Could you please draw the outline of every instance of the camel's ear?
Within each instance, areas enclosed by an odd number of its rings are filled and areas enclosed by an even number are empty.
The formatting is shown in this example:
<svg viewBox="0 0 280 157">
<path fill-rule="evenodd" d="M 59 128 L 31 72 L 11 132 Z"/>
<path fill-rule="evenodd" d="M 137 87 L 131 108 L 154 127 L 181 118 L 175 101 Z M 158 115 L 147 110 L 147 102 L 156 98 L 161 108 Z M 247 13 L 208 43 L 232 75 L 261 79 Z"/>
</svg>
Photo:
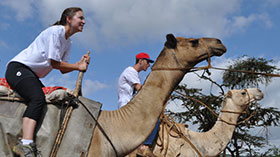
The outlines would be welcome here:
<svg viewBox="0 0 280 157">
<path fill-rule="evenodd" d="M 172 49 L 176 48 L 177 44 L 177 41 L 173 34 L 168 34 L 167 33 L 166 38 L 167 42 L 166 40 L 165 45 L 167 48 L 174 48 Z"/>
<path fill-rule="evenodd" d="M 232 96 L 232 92 L 230 91 L 228 91 L 226 95 L 226 98 L 231 98 Z"/>
</svg>

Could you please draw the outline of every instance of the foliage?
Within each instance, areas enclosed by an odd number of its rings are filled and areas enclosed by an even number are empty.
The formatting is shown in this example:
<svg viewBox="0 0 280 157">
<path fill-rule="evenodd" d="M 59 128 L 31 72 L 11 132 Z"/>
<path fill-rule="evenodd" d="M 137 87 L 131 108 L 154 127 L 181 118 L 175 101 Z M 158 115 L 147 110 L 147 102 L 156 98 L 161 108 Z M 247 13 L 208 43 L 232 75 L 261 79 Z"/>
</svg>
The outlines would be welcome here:
<svg viewBox="0 0 280 157">
<path fill-rule="evenodd" d="M 259 87 L 259 84 L 263 84 L 267 85 L 271 82 L 271 78 L 272 77 L 263 75 L 264 76 L 257 75 L 253 73 L 245 73 L 229 71 L 225 71 L 223 75 L 223 82 L 225 87 L 227 87 L 231 89 L 240 89 L 250 87 Z M 278 69 L 274 66 L 268 64 L 272 62 L 272 60 L 267 61 L 263 58 L 248 58 L 247 60 L 241 59 L 236 60 L 234 64 L 229 66 L 228 69 L 233 70 L 238 70 L 255 72 L 260 73 L 273 73 L 273 72 Z"/>
<path fill-rule="evenodd" d="M 198 129 L 199 130 L 205 132 L 203 131 L 208 131 L 214 124 L 216 122 L 217 118 L 216 116 L 208 116 L 210 115 L 214 115 L 207 108 L 196 101 L 193 101 L 183 96 L 178 94 L 174 94 L 172 97 L 172 101 L 173 100 L 177 99 L 182 101 L 182 105 L 188 110 L 186 112 L 174 113 L 170 111 L 167 111 L 167 114 L 172 115 L 175 119 L 176 120 L 181 123 L 185 123 L 191 120 L 193 125 L 199 124 L 200 125 Z M 181 86 L 178 86 L 176 90 L 201 101 L 203 102 L 207 102 L 207 103 L 212 110 L 216 112 L 220 107 L 219 105 L 222 101 L 222 97 L 213 95 L 212 94 L 208 96 L 201 93 L 201 89 L 187 89 L 185 84 Z"/>
<path fill-rule="evenodd" d="M 253 115 L 246 123 L 242 123 L 236 127 L 231 140 L 226 149 L 232 156 L 238 156 L 241 154 L 248 156 L 256 156 L 254 155 L 262 156 L 274 152 L 274 154 L 279 154 L 279 149 L 272 148 L 266 152 L 267 154 L 262 154 L 258 151 L 267 145 L 267 139 L 259 135 L 252 135 L 248 132 L 253 128 L 260 127 L 267 131 L 269 126 L 279 126 L 280 122 L 280 113 L 277 108 L 269 107 L 262 107 L 259 103 L 254 103 L 248 108 L 246 113 L 239 116 L 239 121 L 245 120 L 248 116 Z M 209 77 L 204 75 L 198 76 L 201 78 L 210 81 L 211 84 L 217 85 L 220 89 L 221 95 L 216 96 L 212 94 L 208 95 L 204 95 L 201 89 L 191 88 L 187 88 L 187 85 L 180 85 L 174 90 L 206 103 L 212 110 L 218 113 L 221 106 L 220 105 L 223 99 L 224 89 L 235 89 L 259 87 L 260 84 L 268 85 L 271 81 L 271 76 L 261 75 L 256 75 L 252 73 L 246 73 L 227 71 L 223 75 L 223 83 L 218 83 L 214 81 Z M 198 130 L 204 132 L 210 130 L 214 125 L 216 121 L 217 117 L 204 106 L 199 103 L 174 92 L 172 95 L 172 100 L 177 103 L 180 103 L 186 110 L 186 111 L 174 113 L 167 110 L 167 114 L 171 115 L 176 121 L 183 123 L 189 122 L 190 124 L 198 126 Z M 262 58 L 243 58 L 235 61 L 234 64 L 229 66 L 228 69 L 235 70 L 242 70 L 263 73 L 273 73 L 278 70 L 275 66 L 269 65 L 273 60 L 268 61 Z"/>
</svg>

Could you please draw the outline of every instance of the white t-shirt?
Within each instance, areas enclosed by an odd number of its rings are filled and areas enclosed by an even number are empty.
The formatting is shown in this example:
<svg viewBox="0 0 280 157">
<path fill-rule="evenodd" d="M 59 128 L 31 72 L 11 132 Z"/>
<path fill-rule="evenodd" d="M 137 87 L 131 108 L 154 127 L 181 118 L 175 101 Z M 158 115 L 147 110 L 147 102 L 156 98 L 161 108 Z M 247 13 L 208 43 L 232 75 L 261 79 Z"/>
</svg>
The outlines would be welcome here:
<svg viewBox="0 0 280 157">
<path fill-rule="evenodd" d="M 70 51 L 71 45 L 71 40 L 70 38 L 66 40 L 65 37 L 65 27 L 61 25 L 56 25 L 48 28 L 39 34 L 39 35 L 27 48 L 22 51 L 9 62 L 16 61 L 21 63 L 27 66 L 33 70 L 39 78 L 43 78 L 44 77 L 53 69 L 51 65 L 51 60 L 68 62 L 69 60 Z"/>
<path fill-rule="evenodd" d="M 130 66 L 125 69 L 120 76 L 118 83 L 118 107 L 120 108 L 124 106 L 132 99 L 134 95 L 133 96 L 134 85 L 137 84 L 141 84 L 139 74 L 134 68 Z"/>
</svg>

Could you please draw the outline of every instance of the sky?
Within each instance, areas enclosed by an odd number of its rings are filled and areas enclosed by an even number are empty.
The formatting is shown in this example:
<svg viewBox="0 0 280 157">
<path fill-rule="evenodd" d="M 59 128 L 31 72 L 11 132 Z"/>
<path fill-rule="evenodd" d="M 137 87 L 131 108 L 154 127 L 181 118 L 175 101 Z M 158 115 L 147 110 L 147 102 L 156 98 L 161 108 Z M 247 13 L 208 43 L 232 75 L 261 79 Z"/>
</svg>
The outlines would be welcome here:
<svg viewBox="0 0 280 157">
<path fill-rule="evenodd" d="M 280 0 L 157 0 L 63 0 L 0 0 L 0 77 L 4 77 L 7 62 L 32 42 L 39 33 L 60 19 L 61 14 L 65 8 L 76 6 L 83 8 L 86 21 L 83 32 L 71 36 L 72 42 L 71 56 L 70 63 L 76 63 L 86 51 L 90 51 L 91 61 L 88 71 L 84 74 L 82 90 L 83 96 L 102 103 L 102 110 L 117 110 L 117 83 L 119 75 L 128 66 L 133 66 L 135 62 L 135 55 L 140 52 L 146 52 L 155 60 L 164 46 L 166 34 L 171 33 L 177 36 L 198 38 L 203 37 L 212 37 L 219 38 L 227 48 L 227 53 L 220 57 L 212 57 L 212 66 L 224 68 L 234 60 L 245 55 L 249 57 L 262 57 L 268 60 L 274 60 L 273 65 L 280 69 L 279 37 L 280 33 Z M 73 72 L 63 75 L 54 69 L 48 76 L 42 79 L 45 86 L 63 86 L 74 90 L 78 72 Z M 269 86 L 264 86 L 260 88 L 265 94 L 264 99 L 260 102 L 263 106 L 279 108 L 279 96 L 280 78 L 275 77 Z M 181 83 L 187 83 L 188 87 L 201 88 L 207 93 L 213 90 L 208 82 L 200 80 L 193 74 L 187 74 Z M 270 132 L 270 144 L 280 145 L 279 127 L 271 127 Z M 221 82 L 222 76 L 222 71 L 211 70 L 211 78 Z M 140 73 L 142 83 L 151 70 Z M 170 109 L 179 110 L 180 106 L 169 106 Z M 204 61 L 200 66 L 208 64 Z"/>
</svg>

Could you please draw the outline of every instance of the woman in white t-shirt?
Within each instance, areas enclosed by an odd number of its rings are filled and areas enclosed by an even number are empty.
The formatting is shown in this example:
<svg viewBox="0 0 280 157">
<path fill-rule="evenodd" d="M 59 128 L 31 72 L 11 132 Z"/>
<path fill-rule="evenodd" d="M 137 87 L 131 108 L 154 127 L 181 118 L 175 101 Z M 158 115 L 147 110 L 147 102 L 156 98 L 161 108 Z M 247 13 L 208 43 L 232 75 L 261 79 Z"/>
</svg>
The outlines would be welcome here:
<svg viewBox="0 0 280 157">
<path fill-rule="evenodd" d="M 35 40 L 25 49 L 12 59 L 8 63 L 5 76 L 8 83 L 11 87 L 23 97 L 27 104 L 27 107 L 24 113 L 22 126 L 23 128 L 23 134 L 21 140 L 19 140 L 13 150 L 16 154 L 23 156 L 27 154 L 30 156 L 36 156 L 37 152 L 36 146 L 33 140 L 34 136 L 34 132 L 37 122 L 41 117 L 44 105 L 46 105 L 44 93 L 42 89 L 43 85 L 39 79 L 44 77 L 53 69 L 57 69 L 64 73 L 70 72 L 75 70 L 82 71 L 86 71 L 91 57 L 84 55 L 81 60 L 73 64 L 68 63 L 71 46 L 71 41 L 70 36 L 78 32 L 82 32 L 85 21 L 82 9 L 74 7 L 65 9 L 61 16 L 61 19 L 53 25 L 41 32 Z"/>
</svg>

